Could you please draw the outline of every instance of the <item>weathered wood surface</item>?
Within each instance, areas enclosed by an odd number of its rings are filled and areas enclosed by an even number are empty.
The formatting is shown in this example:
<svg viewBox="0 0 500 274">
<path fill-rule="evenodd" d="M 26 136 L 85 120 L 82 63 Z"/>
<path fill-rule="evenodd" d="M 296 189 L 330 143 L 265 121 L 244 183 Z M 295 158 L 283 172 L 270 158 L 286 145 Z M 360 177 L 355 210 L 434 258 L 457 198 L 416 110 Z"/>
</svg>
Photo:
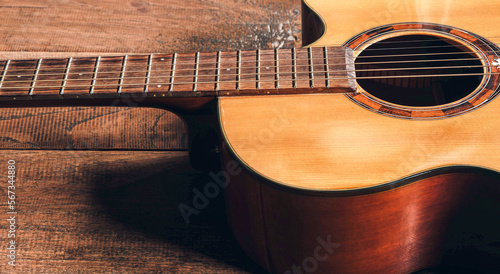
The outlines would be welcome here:
<svg viewBox="0 0 500 274">
<path fill-rule="evenodd" d="M 122 149 L 180 150 L 186 150 L 186 129 L 183 122 L 172 113 L 158 109 L 141 109 L 130 107 L 94 107 L 54 108 L 24 108 L 0 109 L 1 116 L 0 121 L 0 140 L 2 149 L 58 149 L 71 150 Z"/>
<path fill-rule="evenodd" d="M 224 0 L 210 1 L 190 0 L 182 1 L 162 0 L 138 1 L 97 0 L 81 1 L 61 0 L 57 1 L 37 0 L 15 1 L 5 0 L 0 2 L 0 11 L 2 15 L 2 26 L 0 51 L 61 52 L 97 52 L 134 53 L 214 51 L 229 49 L 248 49 L 267 48 L 274 46 L 292 45 L 296 42 L 300 31 L 300 1 L 279 0 L 275 1 L 263 0 Z"/>
<path fill-rule="evenodd" d="M 243 254 L 233 239 L 226 222 L 222 196 L 211 199 L 210 204 L 197 216 L 190 218 L 191 224 L 186 224 L 178 209 L 180 203 L 191 204 L 192 188 L 202 188 L 210 179 L 207 175 L 193 170 L 189 165 L 184 151 L 38 151 L 24 151 L 2 150 L 0 157 L 0 162 L 5 163 L 10 159 L 16 159 L 17 180 L 16 187 L 17 223 L 18 227 L 16 232 L 17 254 L 15 267 L 7 266 L 6 249 L 2 249 L 1 273 L 65 273 L 69 272 L 96 273 L 112 272 L 123 273 L 196 273 L 200 272 L 213 273 L 259 273 L 259 268 Z M 6 205 L 6 183 L 2 185 L 1 239 L 3 247 L 7 245 Z"/>
<path fill-rule="evenodd" d="M 94 272 L 168 272 L 173 273 L 216 272 L 255 273 L 261 270 L 237 248 L 226 224 L 222 197 L 215 198 L 199 216 L 193 216 L 191 224 L 185 223 L 177 207 L 181 202 L 192 204 L 193 187 L 201 187 L 211 179 L 207 175 L 193 170 L 188 166 L 186 132 L 183 122 L 170 112 L 154 109 L 98 107 L 76 108 L 0 109 L 0 164 L 12 158 L 17 162 L 19 237 L 17 268 L 7 268 L 5 255 L 0 263 L 0 271 L 39 272 L 87 271 Z M 120 55 L 131 53 L 186 52 L 300 46 L 300 1 L 237 0 L 193 1 L 32 1 L 23 1 L 0 1 L 1 26 L 0 59 L 61 58 L 75 56 Z M 6 206 L 2 206 L 0 227 L 2 247 L 7 244 Z M 6 205 L 7 182 L 0 186 L 1 204 Z M 8 173 L 0 172 L 3 183 Z"/>
</svg>

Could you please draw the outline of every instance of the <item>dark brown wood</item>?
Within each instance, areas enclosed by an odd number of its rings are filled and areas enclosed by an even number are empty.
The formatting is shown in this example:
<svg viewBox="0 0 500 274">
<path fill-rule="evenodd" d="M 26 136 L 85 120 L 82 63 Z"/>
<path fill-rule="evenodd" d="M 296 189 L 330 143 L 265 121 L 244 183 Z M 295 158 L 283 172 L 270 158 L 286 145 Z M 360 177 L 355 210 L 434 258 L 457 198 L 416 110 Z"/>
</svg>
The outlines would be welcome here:
<svg viewBox="0 0 500 274">
<path fill-rule="evenodd" d="M 200 189 L 211 179 L 207 174 L 194 170 L 189 164 L 187 151 L 97 151 L 77 150 L 41 151 L 3 150 L 0 160 L 4 164 L 10 159 L 15 159 L 17 175 L 16 191 L 17 227 L 17 265 L 13 268 L 7 265 L 7 256 L 3 259 L 0 272 L 43 272 L 60 273 L 77 271 L 99 273 L 104 270 L 117 272 L 236 273 L 258 273 L 263 271 L 243 254 L 232 237 L 228 227 L 223 208 L 223 195 L 211 200 L 209 205 L 197 215 L 190 218 L 190 223 L 186 224 L 178 208 L 178 204 L 192 205 L 194 187 Z M 6 210 L 2 210 L 0 229 L 7 231 Z M 3 233 L 0 240 L 7 244 L 7 234 Z M 5 172 L 0 176 L 5 183 L 7 179 Z"/>
<path fill-rule="evenodd" d="M 198 53 L 198 75 L 196 79 L 196 91 L 210 91 L 214 90 L 215 86 L 216 77 L 217 71 L 217 52 L 206 53 Z"/>
<path fill-rule="evenodd" d="M 166 72 L 172 74 L 172 85 L 169 91 L 171 91 L 174 96 L 179 92 L 193 91 L 195 78 L 195 65 L 196 61 L 194 52 L 187 54 L 175 54 L 173 59 L 172 66 L 171 70 Z M 215 88 L 211 90 L 213 92 Z"/>
<path fill-rule="evenodd" d="M 85 98 L 92 96 L 115 98 L 123 94 L 134 94 L 175 97 L 227 96 L 275 94 L 326 93 L 354 93 L 356 88 L 349 76 L 349 69 L 353 63 L 353 59 L 349 58 L 350 50 L 342 47 L 325 47 L 325 48 L 285 50 L 284 54 L 291 54 L 292 64 L 278 61 L 280 54 L 272 50 L 257 50 L 257 51 L 178 54 L 107 56 L 109 57 L 52 59 L 46 60 L 42 59 L 21 61 L 14 60 L 5 62 L 2 72 L 0 95 L 5 100 L 15 96 L 16 100 L 28 98 L 33 99 L 44 99 L 44 95 L 65 99 L 59 95 L 69 94 Z M 289 79 L 293 80 L 292 87 L 280 88 L 280 78 Z"/>
<path fill-rule="evenodd" d="M 120 91 L 122 93 L 144 93 L 149 87 L 147 82 L 148 72 L 150 72 L 150 69 L 148 65 L 149 56 L 145 55 L 133 55 L 131 56 L 127 56 L 123 74 L 123 82 Z"/>
<path fill-rule="evenodd" d="M 54 59 L 38 60 L 39 64 L 39 69 L 35 72 L 36 80 L 32 79 L 33 80 L 31 84 L 33 85 L 32 94 L 35 95 L 51 94 L 64 92 L 63 86 L 68 85 L 67 80 L 70 75 L 69 70 L 73 64 L 72 59 L 65 58 L 67 59 Z M 4 79 L 5 83 L 8 83 L 8 79 Z M 9 69 L 7 72 L 11 72 Z"/>
<path fill-rule="evenodd" d="M 11 157 L 24 163 L 19 168 L 22 173 L 23 218 L 20 238 L 24 239 L 19 251 L 23 254 L 16 272 L 101 272 L 234 273 L 263 273 L 260 269 L 239 250 L 226 226 L 222 196 L 216 199 L 198 216 L 194 216 L 191 225 L 186 225 L 176 206 L 181 202 L 192 203 L 193 187 L 201 188 L 211 179 L 187 166 L 187 130 L 182 120 L 168 111 L 149 108 L 137 108 L 135 99 L 125 93 L 120 100 L 126 108 L 120 109 L 111 106 L 64 108 L 0 108 L 2 128 L 0 142 L 6 160 Z M 193 1 L 132 1 L 102 0 L 49 2 L 28 0 L 23 2 L 5 1 L 0 5 L 2 16 L 0 55 L 2 60 L 75 57 L 72 63 L 88 61 L 80 71 L 70 70 L 67 85 L 75 85 L 82 76 L 70 72 L 93 73 L 96 56 L 150 54 L 164 51 L 167 58 L 174 52 L 184 53 L 246 50 L 276 46 L 300 46 L 300 2 L 259 0 L 255 1 L 221 0 L 207 2 Z M 184 150 L 181 157 L 170 153 L 158 154 L 138 150 Z M 64 105 L 62 101 L 37 101 L 40 105 L 51 106 Z M 117 188 L 101 193 L 96 187 L 111 184 Z M 163 93 L 169 86 L 159 88 L 151 84 L 150 89 Z M 162 75 L 159 82 L 168 82 L 168 75 Z M 70 97 L 71 89 L 66 88 L 64 93 Z M 41 149 L 56 149 L 61 151 L 38 151 Z M 3 106 L 11 106 L 11 102 L 2 102 Z M 8 271 L 2 263 L 0 271 Z M 151 177 L 139 177 L 149 173 Z"/>
<path fill-rule="evenodd" d="M 120 56 L 115 57 L 105 57 L 99 58 L 99 63 L 96 62 L 95 69 L 98 72 L 93 76 L 95 79 L 95 84 L 92 93 L 97 95 L 102 94 L 116 94 L 121 85 L 119 85 L 124 57 Z M 90 86 L 83 86 L 80 91 L 80 94 L 87 94 L 92 87 Z"/>
<path fill-rule="evenodd" d="M 119 108 L 107 107 L 93 107 L 59 108 L 52 106 L 41 108 L 24 108 L 0 109 L 0 127 L 4 130 L 0 131 L 0 145 L 1 149 L 58 150 L 63 150 L 70 154 L 72 150 L 177 150 L 187 150 L 187 129 L 185 123 L 172 113 L 161 109 L 147 109 L 148 116 L 144 115 L 145 108 L 128 106 Z"/>
<path fill-rule="evenodd" d="M 313 11 L 302 1 L 302 25 L 304 28 L 303 33 L 304 31 L 303 40 L 303 45 L 306 46 L 316 41 L 323 35 L 325 31 L 325 27 L 323 22 L 321 18 Z"/>
<path fill-rule="evenodd" d="M 238 83 L 238 52 L 220 52 L 219 54 L 220 56 L 219 76 L 218 78 L 219 82 L 218 84 L 220 90 L 239 90 Z"/>
<path fill-rule="evenodd" d="M 33 79 L 37 63 L 37 60 L 30 60 L 28 61 L 16 61 L 6 62 L 3 71 L 2 84 L 1 88 L 3 92 L 1 93 L 5 96 L 25 95 L 29 94 Z"/>
<path fill-rule="evenodd" d="M 269 48 L 273 46 L 289 47 L 293 45 L 300 45 L 300 2 L 291 2 L 287 0 L 266 1 L 262 0 L 248 2 L 229 0 L 220 0 L 212 2 L 204 2 L 189 0 L 181 2 L 168 0 L 153 0 L 146 2 L 137 1 L 93 0 L 78 3 L 69 1 L 61 2 L 56 5 L 48 1 L 27 0 L 22 2 L 6 1 L 1 5 L 4 23 L 2 29 L 0 51 L 9 52 L 27 51 L 23 55 L 29 55 L 35 52 L 115 52 L 119 53 L 186 52 Z M 20 32 L 20 21 L 24 24 Z M 8 53 L 3 53 L 4 58 Z"/>
<path fill-rule="evenodd" d="M 81 86 L 90 86 L 95 83 L 95 80 L 98 72 L 97 67 L 97 57 L 93 58 L 73 58 L 71 64 L 71 65 L 67 71 L 67 75 L 66 82 L 64 89 L 63 94 L 79 94 L 82 90 Z M 88 93 L 95 92 L 89 88 L 87 89 Z"/>
<path fill-rule="evenodd" d="M 259 61 L 258 67 L 260 82 L 259 87 L 262 89 L 271 90 L 277 88 L 277 78 L 279 78 L 279 73 L 277 74 L 275 69 L 276 65 L 275 56 L 275 51 L 264 51 L 260 50 L 258 53 L 260 57 L 259 56 Z M 279 72 L 280 67 L 277 68 Z"/>
<path fill-rule="evenodd" d="M 278 87 L 282 89 L 290 89 L 294 88 L 294 77 L 293 73 L 294 69 L 293 66 L 291 50 L 285 49 L 278 49 L 277 52 L 277 61 L 280 65 L 278 76 L 279 78 L 278 83 Z"/>
</svg>

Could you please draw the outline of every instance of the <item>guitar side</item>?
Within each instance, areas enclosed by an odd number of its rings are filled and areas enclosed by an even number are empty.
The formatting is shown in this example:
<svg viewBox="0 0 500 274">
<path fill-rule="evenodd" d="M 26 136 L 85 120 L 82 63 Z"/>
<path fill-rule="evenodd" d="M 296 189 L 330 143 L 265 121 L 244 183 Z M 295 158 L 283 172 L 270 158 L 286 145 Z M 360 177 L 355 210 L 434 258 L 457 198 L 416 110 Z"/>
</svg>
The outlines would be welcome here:
<svg viewBox="0 0 500 274">
<path fill-rule="evenodd" d="M 224 138 L 223 146 L 224 166 L 237 162 L 242 166 L 242 172 L 232 177 L 226 189 L 226 198 L 229 220 L 235 236 L 245 251 L 269 272 L 281 273 L 312 273 L 406 273 L 440 265 L 467 270 L 496 271 L 500 269 L 498 250 L 500 223 L 494 216 L 500 215 L 500 177 L 496 170 L 500 170 L 499 149 L 495 135 L 500 129 L 500 122 L 495 118 L 500 106 L 498 99 L 464 115 L 433 120 L 406 120 L 377 114 L 358 106 L 343 94 L 331 94 L 219 99 L 219 117 Z M 409 13 L 399 13 L 393 17 L 366 25 L 367 14 L 384 14 L 391 1 L 355 1 L 360 5 L 311 0 L 305 3 L 314 11 L 322 10 L 319 15 L 326 24 L 325 34 L 312 46 L 339 45 L 367 28 L 385 24 L 422 20 L 423 15 L 413 1 L 399 1 Z M 493 27 L 482 28 L 491 14 L 478 13 L 474 19 L 471 14 L 464 20 L 456 19 L 457 12 L 470 6 L 459 1 L 441 1 L 450 6 L 447 18 L 437 13 L 442 4 L 421 3 L 430 9 L 424 14 L 427 22 L 452 25 L 456 22 L 460 28 L 469 29 L 487 37 L 493 34 Z M 341 28 L 341 22 L 350 27 Z M 366 8 L 353 10 L 357 6 Z"/>
</svg>

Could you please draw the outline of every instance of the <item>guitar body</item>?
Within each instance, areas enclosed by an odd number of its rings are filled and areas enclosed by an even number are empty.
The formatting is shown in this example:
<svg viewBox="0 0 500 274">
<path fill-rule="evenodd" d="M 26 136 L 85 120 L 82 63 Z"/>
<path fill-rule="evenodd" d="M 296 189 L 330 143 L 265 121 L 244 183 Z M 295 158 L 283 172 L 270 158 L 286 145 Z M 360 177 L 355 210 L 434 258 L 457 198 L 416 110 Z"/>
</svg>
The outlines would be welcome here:
<svg viewBox="0 0 500 274">
<path fill-rule="evenodd" d="M 431 269 L 445 273 L 500 272 L 500 140 L 497 135 L 500 131 L 500 46 L 496 20 L 500 4 L 490 0 L 378 0 L 356 0 L 344 1 L 306 0 L 303 8 L 304 38 L 308 48 L 224 52 L 81 57 L 59 59 L 7 60 L 0 62 L 0 107 L 75 106 L 134 106 L 165 108 L 177 111 L 190 126 L 190 155 L 193 164 L 217 164 L 218 141 L 222 140 L 223 167 L 203 189 L 207 197 L 216 197 L 220 185 L 225 191 L 229 222 L 236 238 L 246 252 L 268 272 L 279 273 L 407 273 Z M 219 123 L 222 137 L 213 128 Z M 218 117 L 212 114 L 216 102 Z"/>
<path fill-rule="evenodd" d="M 495 37 L 495 14 L 500 5 L 481 0 L 465 2 L 456 0 L 440 1 L 336 1 L 312 0 L 306 2 L 306 10 L 317 11 L 314 29 L 326 30 L 311 46 L 318 47 L 342 44 L 353 49 L 358 58 L 370 46 L 384 40 L 411 35 L 418 41 L 427 34 L 471 50 L 465 54 L 483 56 L 481 63 L 488 75 L 478 79 L 476 86 L 458 98 L 441 100 L 438 92 L 436 102 L 400 104 L 398 100 L 377 90 L 386 85 L 404 90 L 413 84 L 383 83 L 370 92 L 369 85 L 359 85 L 357 95 L 334 94 L 238 97 L 219 98 L 219 117 L 223 135 L 223 170 L 233 170 L 237 163 L 242 171 L 229 173 L 226 197 L 229 220 L 235 236 L 245 251 L 268 271 L 278 273 L 406 273 L 442 266 L 453 272 L 460 270 L 500 271 L 500 175 L 500 147 L 497 134 L 500 130 L 498 88 L 497 68 L 494 64 L 498 57 L 496 45 L 485 37 Z M 470 81 L 466 78 L 461 85 Z"/>
</svg>

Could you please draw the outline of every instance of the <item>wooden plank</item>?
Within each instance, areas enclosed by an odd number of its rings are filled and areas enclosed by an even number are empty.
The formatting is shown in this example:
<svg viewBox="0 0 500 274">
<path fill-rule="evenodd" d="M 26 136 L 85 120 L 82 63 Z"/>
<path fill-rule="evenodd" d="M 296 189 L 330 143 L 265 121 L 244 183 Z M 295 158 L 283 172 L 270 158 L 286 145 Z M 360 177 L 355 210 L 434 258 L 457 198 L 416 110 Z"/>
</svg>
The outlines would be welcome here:
<svg viewBox="0 0 500 274">
<path fill-rule="evenodd" d="M 211 179 L 208 175 L 194 170 L 189 166 L 187 152 L 95 151 L 27 151 L 5 150 L 0 157 L 0 163 L 6 164 L 8 160 L 15 160 L 18 180 L 15 184 L 17 220 L 16 230 L 18 254 L 14 271 L 22 273 L 40 272 L 61 273 L 82 270 L 93 273 L 116 272 L 144 272 L 193 273 L 201 269 L 209 273 L 255 273 L 260 270 L 243 255 L 229 231 L 225 218 L 222 194 L 212 200 L 209 205 L 197 215 L 190 218 L 187 225 L 177 206 L 181 203 L 192 205 L 192 187 L 201 187 Z M 11 268 L 6 263 L 7 258 L 2 258 L 2 272 Z M 7 244 L 7 233 L 0 233 L 0 242 Z M 0 230 L 7 232 L 7 222 L 1 221 Z M 3 182 L 7 182 L 7 169 L 0 176 Z M 6 210 L 1 210 L 0 215 L 3 221 L 7 219 Z M 0 200 L 6 204 L 6 194 Z M 7 190 L 5 183 L 0 192 Z"/>
<path fill-rule="evenodd" d="M 65 150 L 74 149 L 80 150 L 99 149 L 117 149 L 122 150 L 126 149 L 143 150 L 187 150 L 187 134 L 184 122 L 171 112 L 158 109 L 144 109 L 132 107 L 97 107 L 93 108 L 79 107 L 77 108 L 50 108 L 36 109 L 32 108 L 20 109 L 0 109 L 0 128 L 0 148 L 5 149 L 61 149 Z"/>
<path fill-rule="evenodd" d="M 246 1 L 231 0 L 203 1 L 190 0 L 182 1 L 166 0 L 133 1 L 127 2 L 116 0 L 61 1 L 56 4 L 49 0 L 31 1 L 27 4 L 7 0 L 0 2 L 0 11 L 2 15 L 2 26 L 0 51 L 25 51 L 106 52 L 136 53 L 216 51 L 223 48 L 242 49 L 269 47 L 273 44 L 279 46 L 289 46 L 297 42 L 300 30 L 299 1 L 292 3 L 287 0 L 272 1 L 268 0 Z"/>
<path fill-rule="evenodd" d="M 192 204 L 193 187 L 203 188 L 210 178 L 189 168 L 186 152 L 187 146 L 186 129 L 183 122 L 173 114 L 164 110 L 135 108 L 132 99 L 128 108 L 105 107 L 89 108 L 0 109 L 0 164 L 12 158 L 19 162 L 19 209 L 20 213 L 18 272 L 138 272 L 195 273 L 258 273 L 263 271 L 239 250 L 226 224 L 222 196 L 215 199 L 187 226 L 177 207 L 181 203 Z M 70 1 L 27 0 L 23 1 L 0 0 L 0 11 L 2 15 L 0 60 L 27 59 L 73 58 L 72 66 L 66 84 L 65 93 L 72 93 L 70 86 L 87 79 L 95 60 L 77 58 L 159 53 L 154 55 L 152 67 L 169 71 L 173 52 L 186 53 L 240 50 L 300 45 L 300 2 L 260 0 L 252 1 L 227 0 L 205 1 L 190 0 L 182 1 L 167 0 L 133 1 L 106 0 Z M 151 73 L 149 92 L 168 91 L 170 76 Z M 6 221 L 1 221 L 0 229 L 6 232 Z M 6 233 L 1 233 L 0 242 L 6 243 Z M 213 90 L 214 84 L 198 87 Z M 0 177 L 5 182 L 6 174 L 0 172 Z M 0 218 L 6 219 L 5 211 L 1 211 Z M 78 62 L 85 67 L 76 70 Z M 47 152 L 42 149 L 59 149 Z M 0 187 L 0 194 L 7 188 Z"/>
<path fill-rule="evenodd" d="M 14 1 L 0 1 L 0 12 L 5 11 L 0 37 L 3 42 L 0 46 L 0 59 L 23 59 L 109 56 L 134 53 L 167 52 L 187 52 L 266 48 L 273 46 L 285 46 L 300 45 L 300 27 L 299 2 L 292 5 L 286 0 L 272 1 L 262 0 L 242 3 L 238 1 L 222 0 L 209 3 L 194 1 L 183 2 L 173 1 L 164 1 L 134 2 L 124 5 L 122 1 L 112 0 L 102 1 L 93 0 L 79 3 L 66 1 L 55 5 L 48 1 L 31 1 L 21 4 Z M 150 92 L 168 90 L 168 76 L 151 75 L 151 81 Z M 110 143 L 112 149 L 130 148 L 130 144 L 145 144 L 140 140 L 132 140 L 118 139 Z M 53 135 L 48 148 L 67 147 L 70 142 L 64 137 Z M 61 118 L 57 117 L 37 129 L 42 132 L 48 127 L 48 131 L 54 133 L 47 125 L 60 124 Z M 72 86 L 81 82 L 78 75 L 70 74 L 66 86 Z M 15 147 L 34 147 L 45 148 L 41 144 L 47 142 L 16 144 Z M 136 110 L 137 116 L 156 117 L 150 110 Z M 215 88 L 212 83 L 198 86 L 198 90 Z M 15 114 L 9 110 L 1 110 L 3 117 L 11 117 Z M 161 145 L 154 147 L 165 148 L 173 148 L 186 147 L 175 145 Z M 25 136 L 9 136 L 9 138 L 23 142 Z M 11 123 L 13 128 L 24 127 L 13 119 Z M 215 80 L 205 79 L 200 71 L 200 82 L 213 82 Z M 130 132 L 138 131 L 127 125 L 125 131 Z M 181 121 L 176 121 L 172 128 L 177 128 Z M 156 58 L 152 63 L 153 69 L 157 65 Z M 65 88 L 66 93 L 72 93 L 71 88 Z M 185 132 L 179 132 L 178 136 L 185 136 Z M 118 120 L 126 120 L 126 117 L 117 117 Z M 24 27 L 19 31 L 20 21 Z M 35 110 L 31 116 L 37 116 Z M 142 146 L 138 149 L 149 149 Z M 79 60 L 74 59 L 74 65 Z M 118 140 L 123 143 L 118 146 Z"/>
</svg>

